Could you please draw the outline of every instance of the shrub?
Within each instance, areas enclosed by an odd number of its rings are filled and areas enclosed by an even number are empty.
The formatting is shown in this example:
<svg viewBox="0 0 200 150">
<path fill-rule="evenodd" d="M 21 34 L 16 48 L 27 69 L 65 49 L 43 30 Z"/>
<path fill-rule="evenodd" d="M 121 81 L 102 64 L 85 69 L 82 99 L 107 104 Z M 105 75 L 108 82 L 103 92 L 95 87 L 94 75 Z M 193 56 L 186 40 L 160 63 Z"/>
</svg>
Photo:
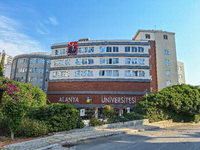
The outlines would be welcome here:
<svg viewBox="0 0 200 150">
<path fill-rule="evenodd" d="M 103 125 L 102 121 L 101 121 L 96 118 L 91 118 L 89 122 L 90 127 L 91 126 L 95 126 L 93 127 Z"/>
<path fill-rule="evenodd" d="M 9 127 L 9 123 L 7 118 L 2 115 L 0 115 L 0 135 L 5 136 L 9 136 L 10 131 Z"/>
<path fill-rule="evenodd" d="M 23 121 L 21 128 L 18 130 L 16 134 L 18 135 L 16 136 L 31 137 L 35 137 L 47 134 L 48 132 L 48 127 L 45 123 L 45 122 L 31 119 L 27 118 L 24 118 Z"/>
<path fill-rule="evenodd" d="M 107 104 L 104 108 L 104 114 L 107 118 L 111 118 L 110 117 L 115 115 L 115 112 L 113 108 L 108 105 Z"/>
</svg>

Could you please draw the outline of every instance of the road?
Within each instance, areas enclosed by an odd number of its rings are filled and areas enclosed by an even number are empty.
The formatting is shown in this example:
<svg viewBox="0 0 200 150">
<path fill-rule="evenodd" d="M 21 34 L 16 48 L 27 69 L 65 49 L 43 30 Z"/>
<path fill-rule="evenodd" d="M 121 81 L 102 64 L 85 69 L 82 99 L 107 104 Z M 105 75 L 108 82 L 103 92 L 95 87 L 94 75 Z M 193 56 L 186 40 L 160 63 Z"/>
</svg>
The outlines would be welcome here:
<svg viewBox="0 0 200 150">
<path fill-rule="evenodd" d="M 65 149 L 84 150 L 200 150 L 200 126 L 196 124 L 182 124 L 182 125 L 166 127 L 162 129 L 159 129 L 148 131 L 139 132 L 135 133 L 125 134 L 103 138 L 81 142 L 76 145 L 69 147 L 61 147 Z"/>
</svg>

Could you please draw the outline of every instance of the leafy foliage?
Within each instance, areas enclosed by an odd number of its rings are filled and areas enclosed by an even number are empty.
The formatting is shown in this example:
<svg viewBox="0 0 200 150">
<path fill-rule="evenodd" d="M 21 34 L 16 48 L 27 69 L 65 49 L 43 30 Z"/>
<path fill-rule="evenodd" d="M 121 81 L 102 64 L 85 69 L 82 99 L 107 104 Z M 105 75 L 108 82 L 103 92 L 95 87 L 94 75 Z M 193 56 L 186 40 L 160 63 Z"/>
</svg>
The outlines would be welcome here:
<svg viewBox="0 0 200 150">
<path fill-rule="evenodd" d="M 178 121 L 178 122 L 182 121 L 187 122 L 194 121 L 195 119 L 195 115 L 199 114 L 200 106 L 200 89 L 199 87 L 188 85 L 183 84 L 179 85 L 176 85 L 165 88 L 155 94 L 152 94 L 148 95 L 147 100 L 148 98 L 147 106 L 149 107 L 146 107 L 146 98 L 144 98 L 140 101 L 137 104 L 137 113 L 140 114 L 140 117 L 143 116 L 143 118 L 149 118 L 149 122 L 164 120 L 168 118 L 172 118 L 174 121 Z"/>
<path fill-rule="evenodd" d="M 99 120 L 98 119 L 93 117 L 93 118 L 90 119 L 89 124 L 91 126 L 95 126 L 93 127 L 103 125 L 103 122 Z"/>
<path fill-rule="evenodd" d="M 3 76 L 4 70 L 4 66 L 5 56 L 5 52 L 3 50 L 2 57 L 0 64 L 0 76 Z"/>
</svg>

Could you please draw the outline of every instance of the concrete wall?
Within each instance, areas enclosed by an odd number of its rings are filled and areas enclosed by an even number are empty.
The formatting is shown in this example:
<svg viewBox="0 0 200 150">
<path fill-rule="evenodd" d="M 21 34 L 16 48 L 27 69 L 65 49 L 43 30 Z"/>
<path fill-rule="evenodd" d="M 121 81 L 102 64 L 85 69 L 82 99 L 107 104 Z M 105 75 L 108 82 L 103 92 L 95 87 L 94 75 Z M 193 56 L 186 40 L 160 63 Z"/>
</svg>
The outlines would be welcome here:
<svg viewBox="0 0 200 150">
<path fill-rule="evenodd" d="M 177 65 L 178 75 L 178 79 L 180 85 L 181 84 L 185 83 L 185 76 L 184 63 L 183 62 L 179 62 L 178 60 Z"/>
</svg>

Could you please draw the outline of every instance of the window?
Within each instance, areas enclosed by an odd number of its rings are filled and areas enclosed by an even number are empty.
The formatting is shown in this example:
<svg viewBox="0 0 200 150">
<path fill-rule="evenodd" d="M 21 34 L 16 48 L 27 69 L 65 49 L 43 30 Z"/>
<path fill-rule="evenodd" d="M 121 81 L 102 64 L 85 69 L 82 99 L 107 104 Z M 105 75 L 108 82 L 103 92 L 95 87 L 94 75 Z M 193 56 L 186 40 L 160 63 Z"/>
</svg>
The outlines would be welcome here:
<svg viewBox="0 0 200 150">
<path fill-rule="evenodd" d="M 132 59 L 132 64 L 137 64 L 137 58 L 133 58 L 135 59 Z"/>
<path fill-rule="evenodd" d="M 181 66 L 178 66 L 178 70 L 182 70 Z"/>
<path fill-rule="evenodd" d="M 87 64 L 87 59 L 82 59 L 82 64 Z"/>
<path fill-rule="evenodd" d="M 107 58 L 106 60 L 106 64 L 112 64 L 112 58 Z"/>
<path fill-rule="evenodd" d="M 75 75 L 76 77 L 80 76 L 80 71 L 75 71 Z"/>
<path fill-rule="evenodd" d="M 165 65 L 170 65 L 169 60 L 165 60 Z"/>
<path fill-rule="evenodd" d="M 113 70 L 113 76 L 119 76 L 119 71 L 117 70 Z"/>
<path fill-rule="evenodd" d="M 170 76 L 170 70 L 166 70 L 166 75 L 169 76 Z"/>
<path fill-rule="evenodd" d="M 130 52 L 130 47 L 125 47 L 125 52 Z"/>
<path fill-rule="evenodd" d="M 40 60 L 39 58 L 39 64 L 43 63 L 42 62 L 41 58 Z"/>
<path fill-rule="evenodd" d="M 81 71 L 81 76 L 87 76 L 87 71 L 85 70 L 86 71 Z"/>
<path fill-rule="evenodd" d="M 105 74 L 105 70 L 99 70 L 99 76 L 104 76 Z"/>
<path fill-rule="evenodd" d="M 93 71 L 88 70 L 88 76 L 93 76 Z"/>
<path fill-rule="evenodd" d="M 132 52 L 137 52 L 137 47 L 132 47 Z"/>
<path fill-rule="evenodd" d="M 81 59 L 76 59 L 76 64 L 78 65 L 82 64 L 82 63 Z"/>
<path fill-rule="evenodd" d="M 131 60 L 130 58 L 126 58 L 125 60 L 125 64 L 130 64 Z"/>
<path fill-rule="evenodd" d="M 131 76 L 131 71 L 130 70 L 126 70 L 125 72 L 125 76 Z"/>
<path fill-rule="evenodd" d="M 104 58 L 100 58 L 100 64 L 105 64 L 105 59 Z"/>
<path fill-rule="evenodd" d="M 119 59 L 117 58 L 113 58 L 113 64 L 118 64 L 119 63 Z"/>
<path fill-rule="evenodd" d="M 118 52 L 118 50 L 119 52 L 118 47 L 113 47 L 113 52 Z"/>
<path fill-rule="evenodd" d="M 70 65 L 70 60 L 65 60 L 65 65 Z"/>
<path fill-rule="evenodd" d="M 145 72 L 143 71 L 139 71 L 139 75 L 140 77 L 144 77 L 145 76 Z"/>
<path fill-rule="evenodd" d="M 105 52 L 105 47 L 100 47 L 100 52 Z"/>
<path fill-rule="evenodd" d="M 138 47 L 138 52 L 144 52 L 144 48 L 142 47 Z"/>
<path fill-rule="evenodd" d="M 106 47 L 106 52 L 112 52 L 112 47 Z"/>
<path fill-rule="evenodd" d="M 178 74 L 178 78 L 181 79 L 182 77 L 182 75 L 180 74 Z"/>
<path fill-rule="evenodd" d="M 169 50 L 164 50 L 164 54 L 167 55 L 169 55 Z"/>
<path fill-rule="evenodd" d="M 163 35 L 163 39 L 167 39 L 166 40 L 168 39 L 168 35 Z"/>
<path fill-rule="evenodd" d="M 87 48 L 82 48 L 82 53 L 87 53 L 88 48 L 86 47 Z"/>
<path fill-rule="evenodd" d="M 106 70 L 106 76 L 112 76 L 112 70 Z"/>
<path fill-rule="evenodd" d="M 90 53 L 94 52 L 94 47 L 89 47 L 88 53 L 89 52 Z"/>
<path fill-rule="evenodd" d="M 150 34 L 145 34 L 145 39 L 150 39 Z"/>
<path fill-rule="evenodd" d="M 31 64 L 33 62 L 31 58 L 30 61 Z"/>
<path fill-rule="evenodd" d="M 36 61 L 36 59 L 33 59 L 33 63 L 37 62 Z"/>
<path fill-rule="evenodd" d="M 36 59 L 36 63 L 38 64 L 38 59 Z"/>
<path fill-rule="evenodd" d="M 78 48 L 78 53 L 82 53 L 82 49 L 80 48 Z"/>
<path fill-rule="evenodd" d="M 138 59 L 138 63 L 140 64 L 144 64 L 144 59 Z"/>
<path fill-rule="evenodd" d="M 133 77 L 138 76 L 138 71 L 132 71 L 132 76 L 135 76 Z"/>
<path fill-rule="evenodd" d="M 42 61 L 42 64 L 46 63 L 45 62 L 44 58 Z"/>
<path fill-rule="evenodd" d="M 58 50 L 55 50 L 55 55 L 58 55 Z"/>
<path fill-rule="evenodd" d="M 88 59 L 88 64 L 94 64 L 94 60 L 92 59 Z"/>
<path fill-rule="evenodd" d="M 168 86 L 171 85 L 171 81 L 166 81 L 166 85 Z"/>
</svg>

